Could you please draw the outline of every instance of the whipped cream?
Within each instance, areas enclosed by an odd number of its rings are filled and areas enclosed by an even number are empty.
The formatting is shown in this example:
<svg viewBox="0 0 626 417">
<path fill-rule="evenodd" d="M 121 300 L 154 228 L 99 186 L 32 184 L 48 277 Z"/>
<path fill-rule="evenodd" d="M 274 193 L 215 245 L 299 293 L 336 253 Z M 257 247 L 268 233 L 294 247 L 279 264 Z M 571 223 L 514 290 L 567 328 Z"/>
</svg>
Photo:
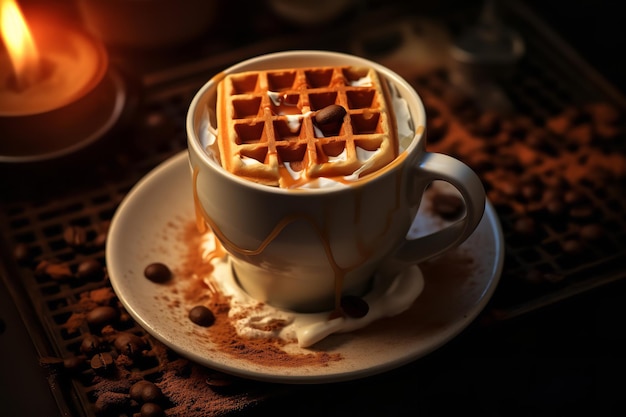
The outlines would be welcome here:
<svg viewBox="0 0 626 417">
<path fill-rule="evenodd" d="M 279 309 L 256 300 L 245 293 L 236 282 L 228 255 L 217 258 L 213 256 L 217 251 L 216 240 L 210 231 L 205 236 L 202 245 L 203 258 L 212 263 L 214 269 L 210 276 L 202 277 L 209 287 L 218 287 L 220 292 L 230 298 L 229 319 L 240 337 L 253 339 L 257 338 L 279 338 L 303 348 L 309 347 L 335 333 L 345 333 L 365 327 L 376 320 L 397 315 L 408 309 L 423 290 L 424 280 L 420 269 L 413 265 L 389 275 L 378 274 L 374 279 L 373 288 L 362 298 L 369 304 L 369 312 L 362 318 L 340 317 L 330 320 L 330 311 L 315 313 L 298 313 Z"/>
<path fill-rule="evenodd" d="M 364 87 L 372 86 L 372 81 L 370 76 L 368 75 L 369 76 L 362 77 L 357 80 L 349 81 L 347 84 L 351 86 Z"/>
</svg>

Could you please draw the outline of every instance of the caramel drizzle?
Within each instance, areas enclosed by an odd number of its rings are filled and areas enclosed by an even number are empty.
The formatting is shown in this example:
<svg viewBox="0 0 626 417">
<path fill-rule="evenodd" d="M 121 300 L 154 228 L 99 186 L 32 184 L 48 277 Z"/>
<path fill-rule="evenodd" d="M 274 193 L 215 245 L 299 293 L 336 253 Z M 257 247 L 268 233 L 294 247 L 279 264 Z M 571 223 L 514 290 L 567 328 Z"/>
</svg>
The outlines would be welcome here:
<svg viewBox="0 0 626 417">
<path fill-rule="evenodd" d="M 369 257 L 374 247 L 367 247 L 361 238 L 358 239 L 359 249 L 362 259 L 347 267 L 343 268 L 338 265 L 331 248 L 328 233 L 309 215 L 303 213 L 290 215 L 280 220 L 256 249 L 247 249 L 239 247 L 229 239 L 206 213 L 200 203 L 197 190 L 197 181 L 199 173 L 199 167 L 193 167 L 193 194 L 196 222 L 197 227 L 200 233 L 206 233 L 210 228 L 227 251 L 247 256 L 253 256 L 261 254 L 270 243 L 290 224 L 299 220 L 309 223 L 320 239 L 330 265 L 335 275 L 335 311 L 331 313 L 331 317 L 341 316 L 341 309 L 340 304 L 344 278 L 349 272 L 355 269 Z M 400 193 L 401 171 L 396 174 L 396 197 L 395 206 L 387 215 L 387 221 L 379 236 L 383 235 L 392 223 L 393 214 L 400 208 Z M 357 204 L 355 210 L 355 224 L 359 224 L 361 215 L 360 208 L 361 204 Z M 399 164 L 398 159 L 405 159 L 403 154 L 379 172 L 389 169 L 390 165 Z M 325 213 L 326 218 L 330 215 Z"/>
</svg>

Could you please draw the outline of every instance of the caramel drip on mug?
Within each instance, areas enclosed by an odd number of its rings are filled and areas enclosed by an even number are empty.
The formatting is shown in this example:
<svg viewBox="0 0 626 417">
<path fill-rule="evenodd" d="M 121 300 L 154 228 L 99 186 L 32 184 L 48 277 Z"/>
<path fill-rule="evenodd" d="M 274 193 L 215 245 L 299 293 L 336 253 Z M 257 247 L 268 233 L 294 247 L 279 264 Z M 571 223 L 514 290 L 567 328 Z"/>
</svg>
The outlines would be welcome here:
<svg viewBox="0 0 626 417">
<path fill-rule="evenodd" d="M 299 220 L 303 220 L 310 224 L 321 240 L 328 261 L 335 274 L 335 311 L 331 312 L 331 317 L 337 317 L 341 315 L 340 301 L 344 278 L 350 271 L 358 267 L 371 253 L 374 247 L 368 248 L 363 239 L 358 238 L 359 251 L 363 259 L 356 262 L 352 265 L 344 268 L 339 266 L 333 254 L 328 233 L 323 230 L 312 217 L 306 214 L 294 214 L 281 219 L 256 249 L 249 249 L 241 248 L 230 240 L 225 235 L 206 213 L 200 203 L 197 190 L 197 182 L 200 168 L 194 166 L 193 173 L 193 196 L 197 229 L 202 233 L 207 231 L 207 225 L 217 237 L 227 251 L 248 256 L 258 255 L 290 224 Z M 391 225 L 393 215 L 400 206 L 400 191 L 401 171 L 396 174 L 396 200 L 395 207 L 387 215 L 387 221 L 379 236 L 383 235 Z M 355 225 L 360 223 L 360 204 L 355 205 Z M 325 217 L 329 217 L 330 213 L 325 213 Z M 361 194 L 359 190 L 358 203 Z"/>
<path fill-rule="evenodd" d="M 197 182 L 197 178 L 199 174 L 199 168 L 194 166 L 193 171 L 193 191 L 192 189 L 194 204 L 196 225 L 199 232 L 203 233 L 207 232 L 207 227 L 206 223 L 202 214 L 203 212 L 202 207 L 201 207 L 197 193 L 197 188 L 196 186 Z"/>
<path fill-rule="evenodd" d="M 207 225 L 219 239 L 224 247 L 227 251 L 249 256 L 259 255 L 279 234 L 282 230 L 290 224 L 299 220 L 303 220 L 310 224 L 322 241 L 324 250 L 331 267 L 335 275 L 335 309 L 339 312 L 340 304 L 341 290 L 343 286 L 343 279 L 347 273 L 359 266 L 362 262 L 356 262 L 355 264 L 345 268 L 340 267 L 336 261 L 331 249 L 328 234 L 315 221 L 311 216 L 304 214 L 296 214 L 288 216 L 280 220 L 274 228 L 256 249 L 246 249 L 238 246 L 227 238 L 219 228 L 206 213 L 202 207 L 199 200 L 197 190 L 197 181 L 199 170 L 196 166 L 193 171 L 193 194 L 197 228 L 202 233 L 207 232 Z"/>
</svg>

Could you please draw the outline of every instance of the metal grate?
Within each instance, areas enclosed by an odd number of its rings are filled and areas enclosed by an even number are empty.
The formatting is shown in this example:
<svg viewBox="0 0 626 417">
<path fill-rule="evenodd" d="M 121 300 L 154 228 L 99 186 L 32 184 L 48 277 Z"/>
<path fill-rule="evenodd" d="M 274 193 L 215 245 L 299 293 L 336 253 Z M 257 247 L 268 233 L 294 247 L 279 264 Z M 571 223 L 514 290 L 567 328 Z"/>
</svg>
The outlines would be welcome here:
<svg viewBox="0 0 626 417">
<path fill-rule="evenodd" d="M 81 264 L 93 259 L 104 265 L 103 235 L 117 206 L 134 184 L 153 167 L 186 147 L 185 120 L 188 104 L 199 87 L 210 75 L 237 60 L 286 46 L 279 42 L 260 45 L 257 49 L 247 48 L 239 55 L 230 51 L 192 66 L 146 77 L 147 85 L 144 97 L 131 124 L 119 135 L 125 146 L 117 148 L 110 158 L 91 160 L 91 171 L 73 187 L 66 189 L 57 184 L 36 198 L 7 198 L 0 206 L 0 227 L 4 232 L 3 253 L 7 282 L 17 296 L 25 291 L 51 346 L 42 348 L 43 354 L 63 358 L 83 354 L 80 349 L 85 335 L 94 329 L 84 322 L 72 330 L 66 325 L 88 292 L 109 287 L 106 275 L 97 273 L 83 278 L 76 278 Z M 582 182 L 577 188 L 590 212 L 577 220 L 547 216 L 542 206 L 520 214 L 505 200 L 495 202 L 505 234 L 507 256 L 503 278 L 491 306 L 493 317 L 504 320 L 584 291 L 626 277 L 621 265 L 626 256 L 626 200 L 623 177 L 610 178 L 604 185 Z M 509 16 L 526 36 L 528 53 L 513 78 L 499 85 L 518 113 L 529 115 L 540 126 L 567 109 L 605 100 L 625 112 L 624 101 L 581 63 L 567 54 L 560 43 L 549 38 L 523 11 L 512 9 Z M 101 386 L 93 369 L 85 368 L 68 381 L 61 381 L 62 393 L 57 388 L 58 400 L 68 415 L 91 415 L 102 405 L 97 404 Z M 134 377 L 154 380 L 163 375 L 163 363 L 177 360 L 176 355 L 159 347 L 149 338 L 147 350 L 158 352 L 133 364 Z M 436 72 L 411 80 L 419 91 L 445 101 L 438 86 L 449 83 L 446 73 Z M 582 226 L 593 223 L 600 225 L 605 233 L 594 241 L 586 241 L 574 257 L 566 253 L 563 246 L 571 240 L 577 241 Z M 52 279 L 49 274 L 36 274 L 37 265 L 44 260 L 58 262 L 69 267 L 71 277 Z M 145 332 L 128 317 L 119 317 L 115 329 L 143 336 Z M 532 238 L 519 234 L 518 220 L 529 214 L 537 224 Z M 626 143 L 623 136 L 610 144 L 612 152 L 624 154 Z M 558 136 L 550 136 L 551 152 L 558 153 L 565 145 Z M 258 395 L 242 399 L 239 409 L 255 402 Z M 113 410 L 117 415 L 138 410 L 135 403 L 127 409 Z M 26 249 L 27 253 L 19 263 L 12 256 Z M 328 39 L 322 39 L 314 45 L 326 49 Z M 348 45 L 333 43 L 332 49 L 349 49 Z M 458 157 L 465 160 L 473 156 L 459 153 Z"/>
</svg>

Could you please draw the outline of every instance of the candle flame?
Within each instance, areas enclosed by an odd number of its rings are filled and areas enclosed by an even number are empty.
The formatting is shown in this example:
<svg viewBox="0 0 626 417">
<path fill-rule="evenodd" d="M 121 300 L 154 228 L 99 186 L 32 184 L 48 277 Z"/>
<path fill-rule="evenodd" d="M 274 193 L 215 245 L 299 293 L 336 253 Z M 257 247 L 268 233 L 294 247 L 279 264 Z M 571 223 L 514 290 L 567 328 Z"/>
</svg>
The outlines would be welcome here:
<svg viewBox="0 0 626 417">
<path fill-rule="evenodd" d="M 2 37 L 6 45 L 13 70 L 15 78 L 15 84 L 18 89 L 23 89 L 33 84 L 39 76 L 40 66 L 39 52 L 20 9 L 15 0 L 1 0 L 1 6 L 0 12 L 1 20 L 1 31 Z"/>
</svg>

